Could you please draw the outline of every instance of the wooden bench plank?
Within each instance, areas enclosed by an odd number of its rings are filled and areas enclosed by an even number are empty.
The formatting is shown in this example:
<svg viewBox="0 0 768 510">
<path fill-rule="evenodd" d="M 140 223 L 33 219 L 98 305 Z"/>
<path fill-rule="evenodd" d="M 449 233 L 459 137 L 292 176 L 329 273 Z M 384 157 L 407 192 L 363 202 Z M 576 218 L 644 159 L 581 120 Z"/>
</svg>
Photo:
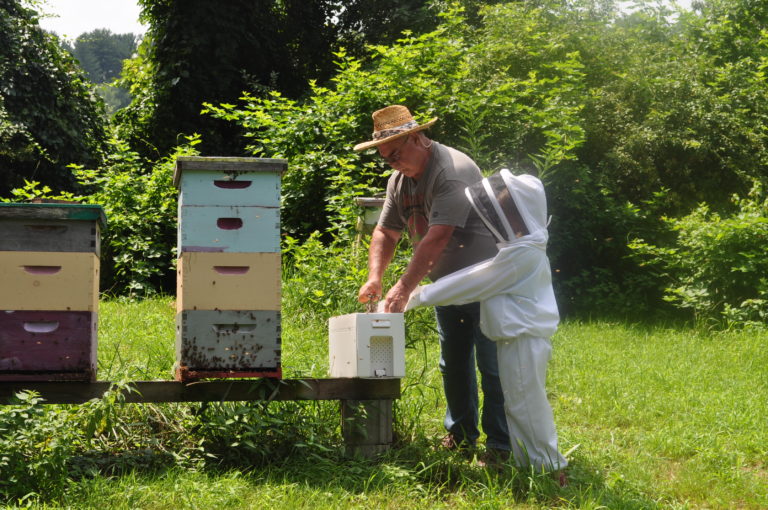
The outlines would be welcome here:
<svg viewBox="0 0 768 510">
<path fill-rule="evenodd" d="M 189 383 L 170 381 L 139 381 L 129 383 L 136 391 L 125 392 L 125 402 L 134 403 L 279 400 L 375 400 L 400 398 L 400 379 L 394 378 L 358 379 L 339 378 L 337 379 L 229 380 L 200 381 Z M 76 404 L 100 397 L 113 385 L 110 381 L 84 382 L 71 381 L 51 382 L 0 382 L 0 404 L 9 404 L 14 394 L 24 390 L 36 390 L 49 404 Z"/>
</svg>

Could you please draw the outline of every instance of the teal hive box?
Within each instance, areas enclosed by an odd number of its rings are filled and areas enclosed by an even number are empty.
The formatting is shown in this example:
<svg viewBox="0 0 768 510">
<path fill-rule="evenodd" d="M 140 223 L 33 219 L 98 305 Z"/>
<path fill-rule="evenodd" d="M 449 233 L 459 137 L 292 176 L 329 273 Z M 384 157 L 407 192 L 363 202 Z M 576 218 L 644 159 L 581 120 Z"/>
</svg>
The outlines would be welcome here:
<svg viewBox="0 0 768 510">
<path fill-rule="evenodd" d="M 233 252 L 241 253 L 254 252 L 280 252 L 280 183 L 281 175 L 288 165 L 283 159 L 220 157 L 181 157 L 177 159 L 173 182 L 180 190 L 179 202 L 178 253 L 194 251 Z"/>
<path fill-rule="evenodd" d="M 179 208 L 178 247 L 179 253 L 193 251 L 232 252 L 240 253 L 257 252 L 280 252 L 280 227 L 279 208 L 227 206 L 185 206 Z"/>
<path fill-rule="evenodd" d="M 174 183 L 180 190 L 179 200 L 180 206 L 254 206 L 280 208 L 280 179 L 287 166 L 285 159 L 217 157 L 178 157 L 174 177 Z"/>
<path fill-rule="evenodd" d="M 101 230 L 106 224 L 106 217 L 100 205 L 45 203 L 0 203 L 0 251 L 11 251 L 92 252 L 100 256 L 100 244 Z"/>
</svg>

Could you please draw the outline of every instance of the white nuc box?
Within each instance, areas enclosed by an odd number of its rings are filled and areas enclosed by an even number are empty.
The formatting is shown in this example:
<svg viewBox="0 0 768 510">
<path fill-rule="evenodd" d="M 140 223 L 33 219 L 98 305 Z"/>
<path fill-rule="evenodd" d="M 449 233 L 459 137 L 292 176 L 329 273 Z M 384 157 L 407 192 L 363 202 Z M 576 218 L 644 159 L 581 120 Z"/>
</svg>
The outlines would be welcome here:
<svg viewBox="0 0 768 510">
<path fill-rule="evenodd" d="M 329 360 L 331 377 L 346 378 L 396 377 L 401 378 L 405 376 L 405 348 L 404 315 L 400 313 L 356 313 L 329 318 Z"/>
</svg>

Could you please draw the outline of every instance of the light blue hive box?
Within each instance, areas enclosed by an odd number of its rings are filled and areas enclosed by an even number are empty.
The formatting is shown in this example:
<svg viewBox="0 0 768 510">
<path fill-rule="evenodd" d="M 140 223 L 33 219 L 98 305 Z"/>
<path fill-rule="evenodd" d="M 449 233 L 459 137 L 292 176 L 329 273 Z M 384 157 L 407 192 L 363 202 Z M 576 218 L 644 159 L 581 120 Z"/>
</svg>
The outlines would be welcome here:
<svg viewBox="0 0 768 510">
<path fill-rule="evenodd" d="M 173 184 L 180 188 L 178 242 L 179 253 L 194 251 L 233 252 L 280 252 L 280 181 L 282 172 L 287 168 L 287 161 L 279 159 L 220 157 L 180 157 L 177 161 Z"/>
</svg>

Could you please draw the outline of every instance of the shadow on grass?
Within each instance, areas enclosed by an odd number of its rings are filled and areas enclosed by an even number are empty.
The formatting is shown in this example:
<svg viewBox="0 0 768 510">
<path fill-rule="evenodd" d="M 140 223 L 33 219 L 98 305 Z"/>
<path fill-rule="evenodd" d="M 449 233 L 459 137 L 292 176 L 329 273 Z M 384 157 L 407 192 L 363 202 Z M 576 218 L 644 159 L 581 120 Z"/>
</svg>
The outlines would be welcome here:
<svg viewBox="0 0 768 510">
<path fill-rule="evenodd" d="M 172 454 L 164 451 L 159 451 L 148 448 L 129 450 L 111 453 L 100 452 L 75 456 L 70 458 L 67 463 L 69 477 L 75 481 L 99 476 L 108 477 L 124 475 L 128 473 L 151 474 L 155 475 L 174 468 L 178 467 L 178 463 Z"/>
<path fill-rule="evenodd" d="M 70 475 L 75 482 L 106 477 L 119 486 L 123 477 L 127 479 L 138 477 L 151 483 L 162 478 L 167 471 L 177 470 L 201 473 L 212 480 L 238 473 L 257 494 L 261 485 L 307 487 L 307 493 L 330 493 L 342 498 L 364 497 L 386 502 L 391 497 L 400 502 L 442 503 L 456 501 L 462 504 L 499 507 L 520 503 L 536 508 L 568 507 L 573 508 L 650 509 L 659 508 L 659 504 L 627 484 L 606 481 L 595 466 L 591 466 L 578 459 L 572 460 L 568 469 L 569 485 L 562 489 L 550 474 L 526 472 L 505 464 L 499 470 L 478 466 L 475 452 L 463 453 L 439 450 L 437 441 L 422 437 L 400 445 L 374 460 L 343 456 L 341 447 L 327 449 L 309 448 L 294 448 L 290 454 L 266 461 L 262 458 L 253 463 L 243 456 L 237 456 L 238 462 L 186 465 L 171 454 L 147 449 L 121 452 L 110 455 L 83 456 L 72 459 Z"/>
<path fill-rule="evenodd" d="M 568 469 L 569 486 L 562 488 L 550 474 L 519 470 L 507 464 L 499 470 L 477 465 L 477 452 L 468 454 L 447 451 L 437 448 L 437 441 L 422 438 L 410 443 L 402 444 L 376 459 L 343 456 L 340 448 L 330 451 L 296 450 L 290 455 L 257 465 L 245 463 L 214 466 L 210 465 L 203 471 L 212 476 L 225 475 L 234 471 L 243 473 L 257 491 L 260 484 L 286 485 L 294 484 L 323 492 L 370 496 L 377 493 L 384 498 L 389 494 L 400 496 L 411 494 L 420 500 L 478 502 L 501 504 L 524 503 L 545 508 L 557 507 L 631 509 L 653 509 L 660 508 L 657 502 L 624 483 L 609 483 L 600 475 L 599 470 L 577 459 L 572 461 Z"/>
</svg>

